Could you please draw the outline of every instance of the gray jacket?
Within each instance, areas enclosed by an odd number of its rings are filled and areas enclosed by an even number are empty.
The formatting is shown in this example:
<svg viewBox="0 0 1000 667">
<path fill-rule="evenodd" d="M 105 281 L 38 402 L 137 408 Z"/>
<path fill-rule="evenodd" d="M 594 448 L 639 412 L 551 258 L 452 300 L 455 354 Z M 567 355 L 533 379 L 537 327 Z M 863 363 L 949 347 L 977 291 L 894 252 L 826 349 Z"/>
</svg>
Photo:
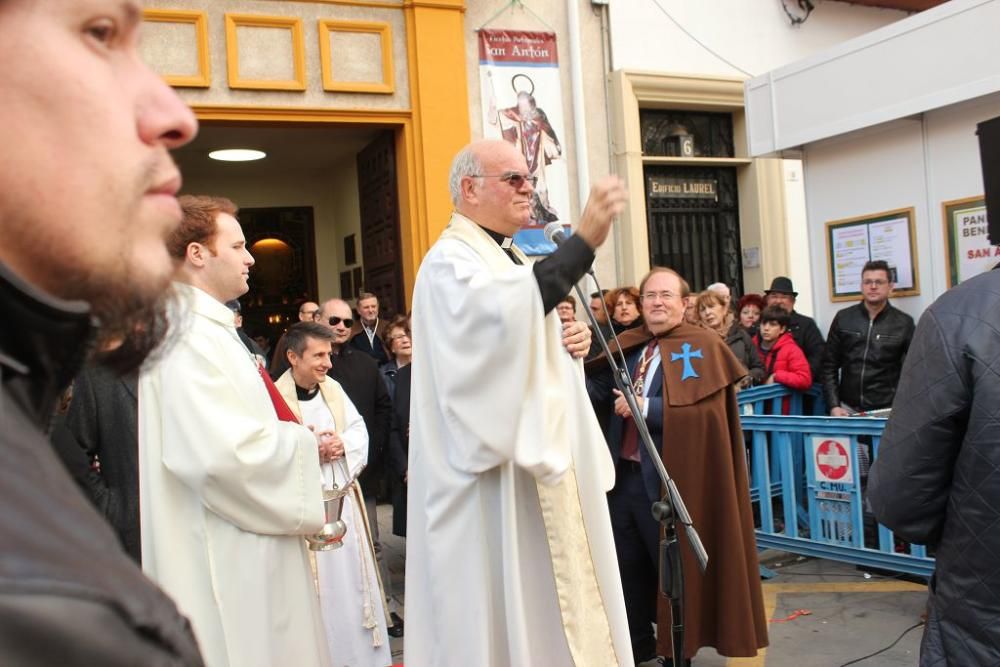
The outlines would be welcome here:
<svg viewBox="0 0 1000 667">
<path fill-rule="evenodd" d="M 61 302 L 29 286 L 0 264 L 0 459 L 0 570 L 0 662 L 5 665 L 118 666 L 203 665 L 190 624 L 178 611 L 174 603 L 151 582 L 121 548 L 113 531 L 77 488 L 50 446 L 46 432 L 61 394 L 79 368 L 91 334 L 90 317 L 82 302 Z"/>
<path fill-rule="evenodd" d="M 921 317 L 905 360 L 890 419 L 869 478 L 868 493 L 876 518 L 909 542 L 936 546 L 937 571 L 932 579 L 928 620 L 921 648 L 921 666 L 1000 665 L 1000 433 L 1000 271 L 992 271 L 970 279 L 941 296 Z"/>
</svg>

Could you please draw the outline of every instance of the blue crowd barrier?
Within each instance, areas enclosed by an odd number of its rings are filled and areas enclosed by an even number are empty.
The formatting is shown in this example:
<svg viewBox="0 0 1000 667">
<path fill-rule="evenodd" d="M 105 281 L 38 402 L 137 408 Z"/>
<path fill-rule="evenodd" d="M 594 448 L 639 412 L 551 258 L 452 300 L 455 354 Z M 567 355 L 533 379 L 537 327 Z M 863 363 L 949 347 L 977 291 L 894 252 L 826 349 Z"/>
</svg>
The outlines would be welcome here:
<svg viewBox="0 0 1000 667">
<path fill-rule="evenodd" d="M 817 385 L 802 394 L 775 383 L 738 392 L 742 426 L 748 446 L 751 498 L 760 522 L 756 532 L 758 549 L 772 548 L 803 555 L 831 559 L 868 567 L 927 577 L 933 573 L 934 563 L 924 546 L 904 543 L 896 539 L 889 529 L 877 523 L 865 509 L 864 488 L 869 464 L 858 453 L 870 449 L 870 461 L 875 460 L 886 419 L 875 417 L 829 417 Z M 789 415 L 781 414 L 786 398 L 789 405 Z"/>
</svg>

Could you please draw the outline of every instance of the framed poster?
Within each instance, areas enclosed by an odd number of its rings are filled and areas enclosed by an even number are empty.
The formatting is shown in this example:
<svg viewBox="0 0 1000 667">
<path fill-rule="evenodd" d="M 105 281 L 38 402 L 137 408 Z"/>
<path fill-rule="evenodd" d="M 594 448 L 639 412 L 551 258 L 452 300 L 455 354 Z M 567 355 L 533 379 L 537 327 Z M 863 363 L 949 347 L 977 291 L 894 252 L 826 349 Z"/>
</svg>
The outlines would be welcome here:
<svg viewBox="0 0 1000 667">
<path fill-rule="evenodd" d="M 991 269 L 1000 261 L 1000 247 L 990 245 L 987 234 L 987 221 L 984 195 L 942 202 L 948 288 L 952 287 L 969 278 Z"/>
<path fill-rule="evenodd" d="M 861 275 L 863 266 L 870 260 L 885 260 L 894 274 L 896 286 L 891 296 L 898 297 L 919 295 L 919 279 L 917 263 L 913 207 L 827 222 L 826 229 L 828 272 L 831 300 L 835 302 L 851 301 L 861 297 Z"/>
</svg>

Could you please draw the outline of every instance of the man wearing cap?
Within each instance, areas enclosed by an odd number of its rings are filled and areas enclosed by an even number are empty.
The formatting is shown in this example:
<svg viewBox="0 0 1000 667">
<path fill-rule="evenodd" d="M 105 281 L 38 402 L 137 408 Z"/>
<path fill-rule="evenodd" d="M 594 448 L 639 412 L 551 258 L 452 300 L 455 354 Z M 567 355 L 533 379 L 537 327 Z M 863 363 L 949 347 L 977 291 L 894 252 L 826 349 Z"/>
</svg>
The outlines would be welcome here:
<svg viewBox="0 0 1000 667">
<path fill-rule="evenodd" d="M 814 319 L 801 314 L 794 310 L 797 293 L 790 278 L 783 276 L 779 276 L 774 278 L 769 289 L 765 291 L 766 306 L 779 306 L 791 313 L 788 332 L 803 351 L 808 361 L 813 378 L 820 378 L 821 368 L 825 345 L 824 339 Z"/>
</svg>

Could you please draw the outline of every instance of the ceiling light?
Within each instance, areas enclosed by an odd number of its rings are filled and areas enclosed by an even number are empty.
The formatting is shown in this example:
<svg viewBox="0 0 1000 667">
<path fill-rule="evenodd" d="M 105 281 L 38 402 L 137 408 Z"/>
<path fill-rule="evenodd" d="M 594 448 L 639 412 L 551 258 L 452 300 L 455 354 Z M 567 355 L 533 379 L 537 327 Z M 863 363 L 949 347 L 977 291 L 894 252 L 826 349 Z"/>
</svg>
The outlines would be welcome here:
<svg viewBox="0 0 1000 667">
<path fill-rule="evenodd" d="M 266 157 L 266 153 L 262 151 L 250 149 L 224 149 L 210 152 L 209 157 L 215 160 L 233 162 L 252 161 L 262 159 Z"/>
</svg>

